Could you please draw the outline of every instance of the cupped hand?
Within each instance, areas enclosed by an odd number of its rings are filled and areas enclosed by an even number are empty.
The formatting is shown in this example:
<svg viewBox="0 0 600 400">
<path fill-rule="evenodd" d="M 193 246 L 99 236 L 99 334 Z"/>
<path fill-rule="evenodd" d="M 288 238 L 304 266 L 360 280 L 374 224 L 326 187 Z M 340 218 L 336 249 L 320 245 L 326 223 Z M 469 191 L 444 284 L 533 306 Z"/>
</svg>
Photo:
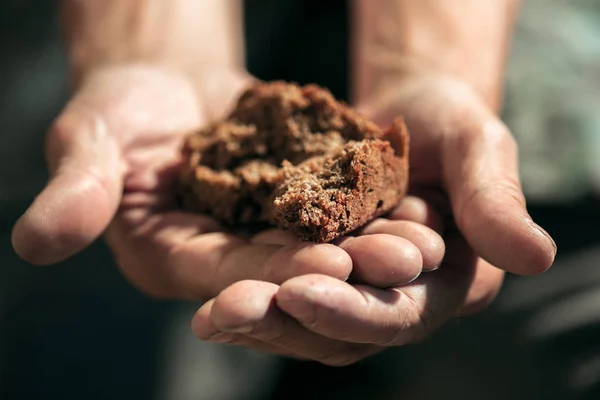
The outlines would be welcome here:
<svg viewBox="0 0 600 400">
<path fill-rule="evenodd" d="M 196 335 L 203 339 L 260 349 L 268 352 L 317 361 L 330 365 L 346 365 L 357 361 L 388 347 L 413 343 L 423 339 L 451 318 L 480 311 L 492 301 L 500 289 L 505 271 L 524 275 L 541 273 L 550 267 L 556 253 L 556 246 L 548 234 L 533 222 L 527 211 L 518 176 L 517 149 L 514 139 L 496 115 L 468 85 L 446 76 L 415 74 L 394 85 L 389 85 L 370 102 L 361 105 L 362 110 L 384 125 L 397 115 L 404 115 L 411 135 L 411 192 L 417 196 L 408 198 L 384 220 L 378 220 L 366 227 L 364 233 L 390 233 L 389 226 L 416 223 L 429 226 L 445 237 L 446 253 L 440 268 L 422 274 L 412 282 L 404 284 L 363 276 L 361 283 L 343 282 L 317 273 L 293 278 L 280 285 L 255 281 L 244 281 L 230 287 L 205 304 L 195 315 L 192 326 Z"/>
<path fill-rule="evenodd" d="M 363 274 L 346 282 L 320 274 L 308 274 L 290 279 L 280 285 L 253 280 L 240 281 L 226 289 L 201 307 L 193 318 L 192 329 L 200 339 L 250 348 L 264 352 L 315 361 L 332 366 L 347 365 L 374 354 L 389 346 L 404 344 L 434 329 L 441 319 L 435 319 L 429 327 L 429 312 L 451 313 L 452 299 L 463 295 L 465 283 L 453 276 L 437 280 L 442 253 L 433 250 L 445 247 L 440 237 L 433 240 L 430 232 L 440 227 L 441 222 L 436 213 L 421 199 L 409 196 L 387 217 L 374 220 L 358 231 L 356 237 L 346 237 L 340 241 L 340 247 L 347 249 L 358 243 L 359 238 L 371 237 L 375 239 L 379 235 L 406 236 L 420 248 L 429 248 L 431 260 L 425 263 L 428 267 L 420 276 L 405 284 L 398 283 L 394 275 L 394 249 L 382 249 L 379 260 L 364 257 Z M 461 268 L 460 275 L 469 274 L 468 268 Z M 458 261 L 444 258 L 444 264 L 454 263 Z M 444 296 L 432 297 L 442 292 Z M 371 243 L 376 246 L 377 239 Z"/>
<path fill-rule="evenodd" d="M 421 271 L 439 264 L 443 254 L 443 244 L 434 231 L 418 226 L 403 227 L 398 234 L 387 231 L 362 237 L 341 245 L 301 243 L 282 231 L 268 230 L 251 237 L 236 236 L 224 230 L 212 218 L 179 210 L 175 203 L 175 186 L 181 141 L 184 135 L 223 114 L 238 94 L 252 79 L 245 74 L 232 71 L 209 71 L 191 80 L 176 72 L 153 66 L 137 65 L 101 69 L 84 79 L 71 100 L 53 125 L 47 138 L 46 151 L 51 180 L 14 227 L 12 239 L 15 250 L 26 260 L 36 264 L 51 264 L 65 259 L 82 250 L 99 237 L 103 235 L 125 276 L 138 288 L 158 298 L 205 299 L 213 297 L 233 283 L 243 280 L 255 280 L 279 284 L 293 277 L 316 273 L 343 281 L 351 275 L 379 282 L 403 283 L 414 279 Z"/>
<path fill-rule="evenodd" d="M 459 313 L 475 312 L 485 307 L 494 297 L 501 285 L 504 272 L 522 275 L 534 275 L 544 272 L 553 264 L 557 249 L 550 235 L 534 222 L 527 211 L 525 197 L 519 180 L 517 144 L 506 126 L 480 96 L 466 83 L 448 76 L 423 72 L 408 75 L 395 84 L 391 82 L 375 97 L 376 101 L 364 104 L 362 109 L 382 124 L 397 114 L 405 115 L 411 135 L 411 192 L 426 200 L 443 219 L 444 225 L 440 231 L 449 242 L 455 237 L 461 237 L 471 250 L 475 261 L 474 277 Z M 448 257 L 452 257 L 453 246 L 447 245 Z"/>
</svg>

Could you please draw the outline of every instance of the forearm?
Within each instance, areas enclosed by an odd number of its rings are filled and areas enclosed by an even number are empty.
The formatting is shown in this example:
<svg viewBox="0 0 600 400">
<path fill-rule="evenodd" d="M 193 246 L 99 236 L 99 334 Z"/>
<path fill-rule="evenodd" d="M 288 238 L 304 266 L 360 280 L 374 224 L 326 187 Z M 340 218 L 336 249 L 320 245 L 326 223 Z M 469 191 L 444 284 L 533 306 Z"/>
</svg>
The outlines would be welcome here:
<svg viewBox="0 0 600 400">
<path fill-rule="evenodd" d="M 497 108 L 500 103 L 505 60 L 518 4 L 518 0 L 418 0 L 353 0 L 354 30 L 353 62 L 354 100 L 360 101 L 370 96 L 390 79 L 397 79 L 418 69 L 437 71 L 461 78 L 479 92 L 492 107 Z"/>
<path fill-rule="evenodd" d="M 188 70 L 217 67 L 243 65 L 243 42 L 241 24 L 241 0 L 61 0 L 61 16 L 72 73 L 76 81 L 93 69 L 116 64 L 150 62 Z"/>
</svg>

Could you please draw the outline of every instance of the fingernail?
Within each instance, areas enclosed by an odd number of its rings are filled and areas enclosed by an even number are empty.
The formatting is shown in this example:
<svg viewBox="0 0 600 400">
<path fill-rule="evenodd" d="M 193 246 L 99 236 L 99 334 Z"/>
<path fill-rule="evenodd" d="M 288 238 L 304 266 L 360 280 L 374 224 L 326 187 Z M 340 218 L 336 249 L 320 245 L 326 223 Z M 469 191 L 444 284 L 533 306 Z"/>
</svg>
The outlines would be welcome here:
<svg viewBox="0 0 600 400">
<path fill-rule="evenodd" d="M 285 312 L 289 314 L 300 322 L 306 325 L 310 326 L 314 326 L 316 323 L 316 315 L 315 308 L 305 302 L 286 302 L 282 307 Z"/>
<path fill-rule="evenodd" d="M 526 216 L 526 220 L 530 226 L 549 241 L 553 249 L 553 254 L 556 255 L 557 251 L 557 246 L 555 242 L 549 234 L 549 233 L 536 223 L 530 218 Z"/>
<path fill-rule="evenodd" d="M 214 343 L 228 343 L 232 341 L 233 341 L 235 335 L 231 333 L 227 333 L 219 332 L 207 338 L 206 341 L 208 341 Z"/>
<path fill-rule="evenodd" d="M 425 269 L 424 267 L 423 272 L 431 272 L 435 271 L 439 269 L 441 265 L 441 264 L 442 263 L 438 264 L 430 268 Z"/>
</svg>

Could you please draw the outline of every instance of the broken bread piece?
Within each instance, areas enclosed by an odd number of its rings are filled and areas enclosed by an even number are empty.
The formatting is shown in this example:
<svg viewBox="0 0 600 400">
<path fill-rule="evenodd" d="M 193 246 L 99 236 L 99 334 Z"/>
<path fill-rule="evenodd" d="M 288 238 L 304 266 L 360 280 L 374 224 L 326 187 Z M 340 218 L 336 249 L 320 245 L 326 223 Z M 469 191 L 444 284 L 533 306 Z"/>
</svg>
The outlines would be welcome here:
<svg viewBox="0 0 600 400">
<path fill-rule="evenodd" d="M 226 118 L 187 136 L 182 149 L 184 160 L 180 182 L 183 205 L 189 210 L 209 214 L 229 226 L 243 226 L 268 223 L 293 232 L 299 239 L 315 242 L 328 242 L 357 229 L 369 221 L 390 211 L 405 196 L 408 180 L 408 132 L 400 117 L 385 131 L 344 104 L 335 100 L 329 91 L 314 85 L 301 86 L 291 83 L 277 81 L 257 83 L 242 94 L 236 106 Z"/>
</svg>

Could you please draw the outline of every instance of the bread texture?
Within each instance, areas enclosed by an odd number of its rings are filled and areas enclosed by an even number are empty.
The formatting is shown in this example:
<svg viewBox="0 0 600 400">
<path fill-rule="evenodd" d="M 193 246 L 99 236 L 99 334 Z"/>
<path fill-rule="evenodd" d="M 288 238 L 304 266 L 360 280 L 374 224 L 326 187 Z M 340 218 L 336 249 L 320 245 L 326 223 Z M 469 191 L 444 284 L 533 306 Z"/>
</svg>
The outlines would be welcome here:
<svg viewBox="0 0 600 400">
<path fill-rule="evenodd" d="M 300 86 L 291 82 L 259 82 L 244 92 L 231 112 L 223 119 L 187 136 L 182 149 L 184 162 L 180 177 L 180 187 L 184 207 L 192 211 L 211 215 L 226 225 L 235 226 L 259 224 L 270 224 L 292 232 L 301 239 L 314 242 L 328 242 L 357 229 L 369 221 L 390 211 L 405 195 L 408 182 L 408 132 L 402 119 L 398 118 L 385 130 L 333 97 L 329 91 L 316 85 Z"/>
</svg>

